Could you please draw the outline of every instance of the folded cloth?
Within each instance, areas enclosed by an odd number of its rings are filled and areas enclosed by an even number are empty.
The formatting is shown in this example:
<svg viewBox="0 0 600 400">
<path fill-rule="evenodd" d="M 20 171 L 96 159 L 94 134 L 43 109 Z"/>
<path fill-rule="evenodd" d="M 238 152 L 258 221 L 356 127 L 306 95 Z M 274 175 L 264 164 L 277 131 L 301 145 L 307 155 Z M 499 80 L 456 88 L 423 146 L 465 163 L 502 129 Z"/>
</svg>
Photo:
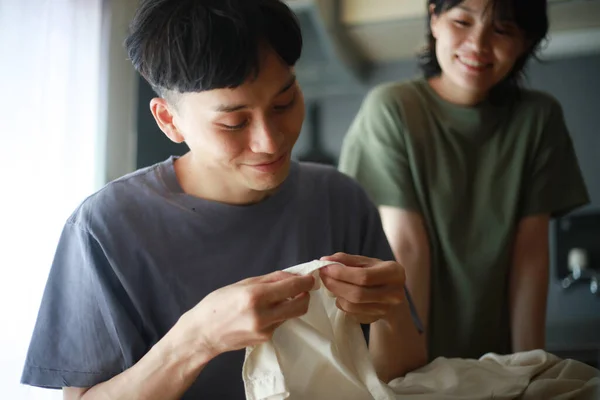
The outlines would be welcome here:
<svg viewBox="0 0 600 400">
<path fill-rule="evenodd" d="M 467 400 L 500 399 L 542 400 L 551 399 L 560 400 L 565 399 L 600 400 L 600 371 L 576 360 L 563 360 L 542 350 L 535 350 L 508 355 L 486 354 L 478 360 L 470 359 L 448 359 L 440 357 L 424 367 L 408 374 L 404 377 L 393 380 L 389 384 L 399 398 L 409 400 L 439 400 L 454 399 Z"/>
</svg>

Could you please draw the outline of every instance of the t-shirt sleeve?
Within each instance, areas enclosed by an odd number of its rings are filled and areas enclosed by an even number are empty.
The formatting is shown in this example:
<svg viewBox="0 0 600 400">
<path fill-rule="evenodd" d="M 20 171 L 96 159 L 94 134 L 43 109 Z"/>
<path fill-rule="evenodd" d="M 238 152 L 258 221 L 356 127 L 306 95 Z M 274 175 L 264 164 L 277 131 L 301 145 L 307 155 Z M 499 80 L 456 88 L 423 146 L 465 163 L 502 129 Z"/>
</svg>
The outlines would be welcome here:
<svg viewBox="0 0 600 400">
<path fill-rule="evenodd" d="M 524 196 L 521 212 L 522 217 L 540 214 L 550 214 L 554 217 L 561 216 L 578 207 L 589 203 L 589 197 L 574 149 L 572 141 L 566 126 L 561 106 L 558 102 L 553 101 L 550 114 L 537 147 L 525 179 Z"/>
<path fill-rule="evenodd" d="M 107 380 L 127 369 L 135 362 L 135 357 L 144 353 L 145 349 L 139 327 L 131 316 L 131 308 L 126 306 L 126 294 L 101 246 L 90 233 L 68 221 L 63 230 L 48 279 L 20 381 L 25 384 L 49 388 L 74 387 L 90 387 Z"/>
<path fill-rule="evenodd" d="M 365 202 L 367 211 L 364 226 L 366 227 L 363 232 L 362 248 L 361 255 L 379 259 L 386 261 L 395 260 L 394 256 L 384 231 L 378 210 L 365 196 Z M 405 293 L 413 322 L 420 333 L 423 333 L 423 326 L 418 314 L 410 293 L 405 286 Z"/>
<path fill-rule="evenodd" d="M 394 90 L 394 86 L 381 86 L 376 88 L 367 95 L 345 138 L 342 148 L 339 164 L 340 171 L 354 178 L 365 188 L 370 197 L 377 206 L 386 205 L 414 211 L 419 211 L 411 169 L 410 158 L 404 135 L 400 111 L 400 101 Z"/>
</svg>

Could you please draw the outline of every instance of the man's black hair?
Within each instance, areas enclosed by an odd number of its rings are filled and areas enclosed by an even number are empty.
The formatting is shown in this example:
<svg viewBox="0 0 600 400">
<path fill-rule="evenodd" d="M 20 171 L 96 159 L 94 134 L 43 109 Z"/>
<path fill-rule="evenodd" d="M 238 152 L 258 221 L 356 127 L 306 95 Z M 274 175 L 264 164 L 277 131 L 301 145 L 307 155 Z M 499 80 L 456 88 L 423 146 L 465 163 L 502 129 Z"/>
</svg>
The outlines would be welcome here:
<svg viewBox="0 0 600 400">
<path fill-rule="evenodd" d="M 301 54 L 302 46 L 301 30 L 295 14 L 280 0 L 142 0 L 130 26 L 130 33 L 124 44 L 136 70 L 144 77 L 159 96 L 164 97 L 171 93 L 198 92 L 223 88 L 235 88 L 259 72 L 260 50 L 265 46 L 272 48 L 287 65 L 294 66 Z"/>
</svg>

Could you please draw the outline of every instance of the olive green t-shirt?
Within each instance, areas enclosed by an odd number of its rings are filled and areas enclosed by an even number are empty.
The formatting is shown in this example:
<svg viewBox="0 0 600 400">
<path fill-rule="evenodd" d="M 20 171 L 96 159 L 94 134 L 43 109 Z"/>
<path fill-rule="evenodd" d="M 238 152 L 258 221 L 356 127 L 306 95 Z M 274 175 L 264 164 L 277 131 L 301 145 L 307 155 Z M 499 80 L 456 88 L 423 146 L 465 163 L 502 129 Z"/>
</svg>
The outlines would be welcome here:
<svg viewBox="0 0 600 400">
<path fill-rule="evenodd" d="M 382 85 L 372 90 L 366 98 L 345 139 L 340 160 L 340 170 L 353 177 L 363 185 L 375 203 L 419 212 L 425 221 L 431 248 L 431 293 L 429 327 L 429 354 L 432 359 L 438 356 L 478 358 L 486 352 L 511 353 L 508 305 L 508 279 L 514 234 L 520 218 L 537 214 L 561 214 L 588 202 L 588 196 L 559 103 L 551 97 L 539 92 L 524 90 L 519 100 L 503 107 L 486 102 L 474 107 L 457 106 L 441 99 L 423 78 L 415 81 Z"/>
</svg>

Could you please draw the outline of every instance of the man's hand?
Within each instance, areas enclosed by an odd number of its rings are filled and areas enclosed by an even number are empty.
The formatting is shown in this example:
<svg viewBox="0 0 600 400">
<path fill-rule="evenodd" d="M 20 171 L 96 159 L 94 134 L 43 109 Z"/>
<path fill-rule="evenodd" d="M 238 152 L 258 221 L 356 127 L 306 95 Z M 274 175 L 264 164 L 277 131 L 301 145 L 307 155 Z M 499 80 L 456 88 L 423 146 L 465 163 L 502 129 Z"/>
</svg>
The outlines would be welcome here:
<svg viewBox="0 0 600 400">
<path fill-rule="evenodd" d="M 300 316 L 307 312 L 309 299 L 308 293 L 314 285 L 314 278 L 310 276 L 300 276 L 279 271 L 259 277 L 250 278 L 212 292 L 193 308 L 184 314 L 170 331 L 139 361 L 129 369 L 107 381 L 90 388 L 63 388 L 64 399 L 179 399 L 196 379 L 208 362 L 219 354 L 268 341 L 276 327 L 288 319 Z"/>
<path fill-rule="evenodd" d="M 314 285 L 314 278 L 310 276 L 300 276 L 284 272 L 278 271 L 264 276 L 250 278 L 217 290 L 208 295 L 195 307 L 182 316 L 180 331 L 186 332 L 185 340 L 208 351 L 213 357 L 224 352 L 236 350 L 268 341 L 277 327 L 287 320 L 304 315 L 307 311 L 310 297 L 308 293 Z"/>
<path fill-rule="evenodd" d="M 360 256 L 350 255 L 343 253 L 336 253 L 335 255 L 321 258 L 322 260 L 338 262 L 345 265 L 330 265 L 320 270 L 320 276 L 324 284 L 336 297 L 336 305 L 343 311 L 352 316 L 360 323 L 369 324 L 381 319 L 385 320 L 394 315 L 395 307 L 403 302 L 405 298 L 404 286 L 405 280 L 405 273 L 403 267 L 396 262 L 386 261 Z"/>
</svg>

